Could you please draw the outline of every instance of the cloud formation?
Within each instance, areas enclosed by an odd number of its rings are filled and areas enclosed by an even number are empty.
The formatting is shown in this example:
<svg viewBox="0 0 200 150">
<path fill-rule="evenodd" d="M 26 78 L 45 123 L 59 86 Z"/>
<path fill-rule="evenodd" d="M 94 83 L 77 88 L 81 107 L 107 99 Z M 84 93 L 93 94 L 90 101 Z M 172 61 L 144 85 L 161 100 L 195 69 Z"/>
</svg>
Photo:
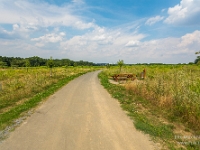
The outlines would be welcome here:
<svg viewBox="0 0 200 150">
<path fill-rule="evenodd" d="M 94 28 L 95 24 L 92 22 L 85 22 L 77 15 L 71 14 L 74 13 L 74 9 L 76 8 L 76 4 L 72 4 L 61 6 L 51 5 L 47 3 L 42 2 L 39 6 L 37 3 L 33 3 L 26 1 L 17 0 L 14 2 L 11 0 L 4 1 L 4 0 L 0 2 L 1 6 L 0 23 L 9 24 L 20 24 L 21 26 L 25 26 L 33 29 L 38 27 L 38 26 L 42 27 L 57 26 L 67 26 L 74 27 L 81 30 L 83 29 Z M 77 0 L 76 1 L 75 3 L 79 3 L 78 2 Z"/>
<path fill-rule="evenodd" d="M 58 33 L 60 34 L 50 33 L 52 34 L 47 34 L 43 36 L 36 38 L 31 39 L 31 41 L 33 41 L 37 42 L 36 45 L 36 46 L 41 47 L 42 47 L 46 44 L 50 43 L 54 43 L 61 42 L 63 39 L 65 35 L 65 33 L 63 32 Z"/>
<path fill-rule="evenodd" d="M 175 5 L 174 7 L 170 7 L 168 10 L 168 15 L 169 15 L 165 20 L 164 22 L 170 24 L 175 24 L 196 25 L 200 25 L 200 19 L 197 19 L 197 16 L 200 16 L 200 1 L 198 0 L 181 0 L 180 4 Z"/>
<path fill-rule="evenodd" d="M 140 42 L 138 41 L 130 41 L 124 46 L 129 47 L 135 47 L 139 46 Z"/>
<path fill-rule="evenodd" d="M 146 21 L 145 25 L 146 24 L 147 25 L 151 25 L 150 26 L 164 19 L 164 17 L 158 16 L 150 18 Z"/>
<path fill-rule="evenodd" d="M 161 38 L 154 37 L 154 35 L 160 34 L 156 28 L 166 28 L 166 26 L 180 24 L 189 25 L 200 25 L 200 23 L 196 16 L 200 16 L 200 2 L 197 0 L 181 0 L 180 4 L 168 8 L 168 12 L 167 16 L 164 16 L 164 10 L 159 14 L 157 14 L 147 20 L 146 17 L 122 24 L 114 26 L 104 26 L 97 23 L 98 21 L 93 21 L 96 19 L 87 16 L 82 12 L 93 13 L 91 10 L 83 0 L 73 0 L 60 6 L 39 1 L 29 1 L 15 0 L 14 2 L 11 0 L 0 0 L 0 49 L 1 55 L 10 56 L 8 55 L 15 56 L 28 57 L 36 55 L 46 58 L 53 56 L 56 58 L 67 58 L 75 60 L 84 60 L 96 62 L 104 62 L 115 63 L 120 59 L 124 59 L 125 63 L 163 62 L 166 63 L 176 63 L 190 61 L 194 60 L 195 55 L 193 55 L 195 51 L 199 50 L 200 44 L 200 30 L 196 29 L 193 31 L 186 32 L 178 36 L 172 36 L 168 35 Z M 166 24 L 162 23 L 163 20 Z M 96 13 L 94 16 L 98 16 Z"/>
<path fill-rule="evenodd" d="M 179 46 L 184 47 L 192 48 L 192 47 L 196 46 L 200 46 L 200 31 L 197 30 L 192 33 L 189 33 L 181 37 L 181 41 L 179 45 Z"/>
</svg>

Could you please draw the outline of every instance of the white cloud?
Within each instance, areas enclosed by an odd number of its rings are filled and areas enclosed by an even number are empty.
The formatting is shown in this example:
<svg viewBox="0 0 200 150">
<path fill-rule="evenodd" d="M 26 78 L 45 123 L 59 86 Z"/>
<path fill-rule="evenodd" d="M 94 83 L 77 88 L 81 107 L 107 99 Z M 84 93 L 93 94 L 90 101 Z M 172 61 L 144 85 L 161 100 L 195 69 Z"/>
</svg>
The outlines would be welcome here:
<svg viewBox="0 0 200 150">
<path fill-rule="evenodd" d="M 40 47 L 44 47 L 45 45 L 45 43 L 36 43 L 35 46 Z"/>
<path fill-rule="evenodd" d="M 181 47 L 194 47 L 195 45 L 198 46 L 196 45 L 200 46 L 200 31 L 197 30 L 192 33 L 189 33 L 181 37 L 181 41 L 179 45 Z"/>
<path fill-rule="evenodd" d="M 60 34 L 50 33 L 52 34 L 47 34 L 43 36 L 36 38 L 31 39 L 31 41 L 34 41 L 38 43 L 34 44 L 39 47 L 41 47 L 45 46 L 46 43 L 54 43 L 61 42 L 63 39 L 65 35 L 65 33 L 63 32 L 58 33 Z"/>
<path fill-rule="evenodd" d="M 130 41 L 124 46 L 129 47 L 135 47 L 139 46 L 140 42 L 138 41 Z"/>
<path fill-rule="evenodd" d="M 180 4 L 177 5 L 168 9 L 168 15 L 169 15 L 165 20 L 164 22 L 170 24 L 177 24 L 194 25 L 200 25 L 200 18 L 199 20 L 200 12 L 200 1 L 198 0 L 181 0 Z"/>
<path fill-rule="evenodd" d="M 11 37 L 13 33 L 11 32 L 9 32 L 2 28 L 0 28 L 0 38 L 5 38 L 6 39 Z"/>
<path fill-rule="evenodd" d="M 153 62 L 175 63 L 184 63 L 193 62 L 195 58 L 196 57 L 194 53 L 199 50 L 200 44 L 200 30 L 199 32 L 198 30 L 191 33 L 186 34 L 183 36 L 179 38 L 174 38 L 172 37 L 142 42 L 141 41 L 138 47 L 133 47 L 132 50 L 132 55 L 133 53 L 136 57 L 137 60 L 137 57 L 143 60 L 143 62 Z"/>
<path fill-rule="evenodd" d="M 0 23 L 9 24 L 18 24 L 22 26 L 26 27 L 26 29 L 34 29 L 38 27 L 38 26 L 42 27 L 57 26 L 67 26 L 76 28 L 81 30 L 96 27 L 96 25 L 92 22 L 85 22 L 80 16 L 76 15 L 75 14 L 76 9 L 76 5 L 71 4 L 65 5 L 61 7 L 40 2 L 40 4 L 28 2 L 27 1 L 17 0 L 14 2 L 11 0 L 2 0 L 0 3 L 1 7 L 0 12 Z M 77 0 L 73 2 L 79 3 L 82 1 L 77 1 Z"/>
<path fill-rule="evenodd" d="M 164 17 L 158 16 L 154 17 L 153 17 L 147 20 L 145 24 L 147 25 L 151 25 L 150 26 L 164 19 Z"/>
<path fill-rule="evenodd" d="M 29 44 L 23 40 L 12 40 L 0 39 L 1 49 L 6 49 L 6 51 L 1 51 L 1 54 L 7 56 L 16 56 L 27 57 L 36 55 L 45 58 L 52 56 L 55 58 L 69 58 L 75 60 L 86 60 L 96 62 L 103 62 L 116 63 L 119 59 L 123 59 L 127 63 L 161 62 L 168 63 L 181 63 L 194 61 L 195 57 L 194 53 L 199 50 L 200 44 L 200 31 L 196 31 L 191 33 L 186 34 L 179 38 L 172 38 L 172 37 L 160 39 L 145 41 L 142 42 L 142 39 L 146 36 L 142 35 L 136 35 L 126 34 L 121 30 L 119 34 L 119 30 L 109 30 L 104 28 L 100 28 L 97 30 L 95 30 L 80 36 L 75 36 L 69 39 L 64 38 L 65 34 L 61 32 L 57 33 L 50 33 L 31 40 L 37 44 L 33 45 Z M 58 47 L 54 50 L 49 47 L 45 46 L 50 44 L 58 44 Z M 97 38 L 94 40 L 95 35 Z"/>
<path fill-rule="evenodd" d="M 118 31 L 109 31 L 104 28 L 104 32 L 101 33 L 106 35 L 95 39 L 92 38 L 95 33 L 91 33 L 86 35 L 73 37 L 72 39 L 65 41 L 61 43 L 62 50 L 63 48 L 63 53 L 72 58 L 76 58 L 75 55 L 80 54 L 82 58 L 86 58 L 90 57 L 94 62 L 99 61 L 103 58 L 104 62 L 116 63 L 118 59 L 124 59 L 125 63 L 137 63 L 152 62 L 175 63 L 181 63 L 194 61 L 195 57 L 194 52 L 197 51 L 200 46 L 200 41 L 198 40 L 200 35 L 200 31 L 196 31 L 192 33 L 183 36 L 179 38 L 174 38 L 172 37 L 160 39 L 141 42 L 142 36 L 134 35 L 129 35 L 122 33 L 118 34 L 117 35 Z M 103 45 L 100 43 L 107 40 L 105 37 L 111 36 L 110 42 Z"/>
<path fill-rule="evenodd" d="M 40 2 L 40 5 L 29 1 L 15 0 L 14 2 L 11 0 L 0 0 L 0 24 L 10 24 L 9 29 L 4 26 L 0 27 L 0 50 L 2 55 L 9 56 L 14 56 L 27 57 L 36 55 L 41 57 L 48 58 L 53 55 L 56 58 L 69 58 L 75 60 L 81 59 L 96 62 L 104 62 L 115 63 L 120 59 L 124 59 L 125 63 L 163 62 L 170 63 L 188 62 L 194 60 L 195 57 L 194 52 L 199 50 L 200 44 L 200 31 L 186 34 L 179 38 L 175 38 L 171 37 L 167 38 L 144 41 L 147 35 L 139 32 L 142 31 L 142 24 L 145 19 L 121 25 L 117 27 L 109 28 L 98 26 L 95 22 L 88 18 L 86 18 L 76 15 L 76 5 L 80 9 L 81 0 L 74 0 L 67 4 L 60 6 L 52 5 Z M 195 0 L 191 1 L 182 0 L 180 4 L 175 7 L 168 9 L 169 17 L 164 21 L 168 23 L 180 23 L 189 19 L 188 13 L 191 17 L 192 20 L 198 13 L 199 3 Z M 155 16 L 146 21 L 146 25 L 152 25 L 164 19 L 162 16 Z M 194 12 L 190 12 L 191 9 Z"/>
<path fill-rule="evenodd" d="M 27 30 L 21 26 L 20 26 L 17 24 L 13 24 L 12 27 L 12 31 L 9 31 L 1 27 L 0 28 L 0 38 L 11 39 L 16 39 L 21 38 L 19 39 L 23 38 L 27 38 L 30 36 L 27 34 Z"/>
<path fill-rule="evenodd" d="M 76 23 L 75 21 L 74 27 L 76 27 L 78 29 L 85 29 L 94 28 L 98 26 L 93 23 L 94 22 L 85 23 L 81 21 L 77 21 Z"/>
<path fill-rule="evenodd" d="M 18 24 L 14 24 L 13 26 L 13 30 L 18 30 L 19 29 L 19 25 Z"/>
<path fill-rule="evenodd" d="M 60 32 L 59 35 L 63 37 L 66 35 L 64 32 Z"/>
<path fill-rule="evenodd" d="M 99 27 L 92 31 L 85 34 L 81 36 L 75 36 L 72 38 L 68 40 L 61 42 L 61 49 L 63 49 L 63 53 L 73 58 L 74 56 L 72 55 L 77 55 L 77 53 L 82 56 L 81 57 L 85 58 L 90 56 L 90 58 L 94 60 L 91 61 L 96 61 L 101 58 L 107 59 L 106 61 L 114 59 L 118 59 L 123 56 L 123 52 L 126 51 L 126 47 L 129 46 L 129 47 L 134 45 L 131 41 L 139 41 L 134 44 L 138 44 L 141 39 L 145 37 L 145 35 L 139 34 L 127 34 L 122 30 L 116 29 L 118 30 L 110 30 L 105 28 L 101 28 Z M 129 43 L 129 45 L 126 44 Z"/>
<path fill-rule="evenodd" d="M 162 9 L 161 12 L 165 12 L 166 10 L 167 9 Z"/>
<path fill-rule="evenodd" d="M 31 44 L 26 43 L 24 40 L 17 39 L 13 40 L 10 40 L 0 39 L 1 51 L 1 56 L 14 57 L 12 56 L 17 57 L 17 56 L 24 57 L 29 57 L 37 55 L 40 56 L 44 56 L 42 57 L 47 58 L 51 56 L 52 55 L 50 55 L 48 50 L 44 51 L 43 51 L 35 46 Z M 3 52 L 2 50 L 3 48 Z"/>
<path fill-rule="evenodd" d="M 82 4 L 84 4 L 84 1 L 82 0 L 72 0 L 73 3 Z"/>
<path fill-rule="evenodd" d="M 67 27 L 72 28 L 75 30 L 86 30 L 98 28 L 98 25 L 95 24 L 94 21 L 89 22 L 83 20 L 86 19 L 80 16 L 74 14 L 76 14 L 76 7 L 80 7 L 81 6 L 76 6 L 77 4 L 78 3 L 84 2 L 80 0 L 75 0 L 74 3 L 75 4 L 71 3 L 61 6 L 51 5 L 47 3 L 41 2 L 38 5 L 37 1 L 33 2 L 27 1 L 17 0 L 14 2 L 11 0 L 1 0 L 0 3 L 0 24 L 8 24 L 13 25 L 13 30 L 11 31 L 8 30 L 3 28 L 0 28 L 0 38 L 5 38 L 10 39 L 21 38 L 28 39 L 28 37 L 33 36 L 30 34 L 33 34 L 38 31 L 45 30 L 48 32 L 50 28 L 54 27 L 54 32 L 58 32 L 60 29 L 60 27 Z"/>
</svg>

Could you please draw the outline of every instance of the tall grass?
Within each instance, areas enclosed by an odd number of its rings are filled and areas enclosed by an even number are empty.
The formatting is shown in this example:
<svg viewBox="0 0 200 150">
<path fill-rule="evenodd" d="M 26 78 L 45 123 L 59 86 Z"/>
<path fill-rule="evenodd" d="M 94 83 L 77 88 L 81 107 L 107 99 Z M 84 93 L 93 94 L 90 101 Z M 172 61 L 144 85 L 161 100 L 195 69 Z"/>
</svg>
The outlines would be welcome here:
<svg viewBox="0 0 200 150">
<path fill-rule="evenodd" d="M 128 82 L 125 84 L 125 88 L 146 99 L 156 110 L 160 110 L 161 114 L 162 114 L 172 121 L 176 121 L 184 123 L 185 125 L 194 130 L 200 132 L 200 72 L 200 67 L 195 65 L 149 65 L 145 66 L 139 65 L 132 66 L 127 66 L 123 68 L 123 72 L 126 72 L 138 74 L 145 68 L 147 71 L 146 80 L 136 80 L 133 82 Z M 107 75 L 111 75 L 118 72 L 118 68 L 113 67 L 106 71 Z"/>
<path fill-rule="evenodd" d="M 27 99 L 40 92 L 45 90 L 60 80 L 72 75 L 74 75 L 82 72 L 83 73 L 93 69 L 88 67 L 84 67 L 78 68 L 79 67 L 57 68 L 53 68 L 53 72 L 51 77 L 49 68 L 43 67 L 44 68 L 37 67 L 35 68 L 29 68 L 28 73 L 26 69 L 27 68 L 22 68 L 14 69 L 12 68 L 0 69 L 0 87 L 1 85 L 0 92 L 0 114 L 8 111 L 13 107 L 25 102 Z"/>
<path fill-rule="evenodd" d="M 87 72 L 92 71 L 97 69 L 93 67 L 82 67 L 54 68 L 52 74 L 49 69 L 44 67 L 45 68 L 30 68 L 28 72 L 27 72 L 26 68 L 16 69 L 9 68 L 0 70 L 0 87 L 1 85 L 0 92 L 0 130 L 4 130 L 8 125 L 12 125 L 14 120 L 20 117 L 22 113 L 27 111 L 34 107 L 45 98 L 52 94 L 61 87 L 73 79 Z M 1 133 L 0 138 L 1 140 Z"/>
</svg>

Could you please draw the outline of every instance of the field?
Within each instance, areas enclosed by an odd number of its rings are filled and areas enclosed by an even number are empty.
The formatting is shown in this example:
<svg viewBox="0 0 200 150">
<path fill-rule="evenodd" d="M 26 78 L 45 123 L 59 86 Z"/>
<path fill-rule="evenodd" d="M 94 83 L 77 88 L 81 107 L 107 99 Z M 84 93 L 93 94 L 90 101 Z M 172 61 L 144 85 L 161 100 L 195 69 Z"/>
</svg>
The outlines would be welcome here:
<svg viewBox="0 0 200 150">
<path fill-rule="evenodd" d="M 30 67 L 29 69 L 25 68 L 12 68 L 0 69 L 0 130 L 4 129 L 7 125 L 11 124 L 13 120 L 19 118 L 20 114 L 30 109 L 35 106 L 43 99 L 50 95 L 59 88 L 74 78 L 89 71 L 95 70 L 94 67 L 63 67 L 53 68 L 52 71 L 46 67 Z"/>
<path fill-rule="evenodd" d="M 199 144 L 190 144 L 191 140 L 182 137 L 195 137 L 191 142 L 198 142 L 199 139 L 200 129 L 200 66 L 194 65 L 133 65 L 131 66 L 122 66 L 121 72 L 119 66 L 112 66 L 105 68 L 99 76 L 104 87 L 111 93 L 114 98 L 119 99 L 123 109 L 127 111 L 129 116 L 133 118 L 136 128 L 141 130 L 155 137 L 160 138 L 162 142 L 164 141 L 169 149 L 176 149 L 184 147 L 188 149 L 200 149 Z M 29 69 L 25 68 L 8 68 L 0 70 L 0 130 L 3 130 L 15 120 L 31 109 L 38 105 L 43 100 L 71 80 L 86 72 L 98 69 L 94 67 L 54 67 L 51 74 L 50 68 L 45 67 L 30 67 Z M 123 81 L 116 85 L 110 84 L 108 80 L 112 80 L 111 76 L 119 72 L 122 73 L 128 73 L 135 74 L 138 76 L 136 80 L 132 81 Z M 140 78 L 140 74 L 145 67 L 146 71 L 146 75 L 145 79 Z M 176 144 L 181 142 L 186 142 L 183 144 Z"/>
<path fill-rule="evenodd" d="M 134 65 L 130 66 L 123 66 L 121 72 L 122 73 L 132 73 L 137 75 L 139 77 L 133 81 L 120 82 L 120 84 L 115 86 L 107 83 L 106 78 L 112 80 L 111 76 L 115 74 L 120 72 L 120 68 L 116 66 L 109 67 L 100 75 L 102 79 L 102 83 L 115 98 L 119 99 L 120 102 L 125 110 L 128 111 L 130 116 L 133 117 L 136 127 L 154 136 L 158 136 L 162 139 L 169 139 L 173 141 L 175 136 L 179 135 L 179 137 L 186 135 L 190 136 L 195 134 L 195 136 L 200 134 L 200 72 L 200 66 L 194 65 Z M 140 79 L 140 74 L 145 67 L 146 71 L 146 79 Z M 181 137 L 177 142 L 186 142 Z M 148 114 L 151 118 L 148 122 Z M 158 122 L 162 122 L 164 125 L 159 124 Z M 188 143 L 189 147 L 192 143 Z M 139 124 L 137 126 L 137 119 Z M 185 140 L 188 142 L 188 139 Z"/>
</svg>

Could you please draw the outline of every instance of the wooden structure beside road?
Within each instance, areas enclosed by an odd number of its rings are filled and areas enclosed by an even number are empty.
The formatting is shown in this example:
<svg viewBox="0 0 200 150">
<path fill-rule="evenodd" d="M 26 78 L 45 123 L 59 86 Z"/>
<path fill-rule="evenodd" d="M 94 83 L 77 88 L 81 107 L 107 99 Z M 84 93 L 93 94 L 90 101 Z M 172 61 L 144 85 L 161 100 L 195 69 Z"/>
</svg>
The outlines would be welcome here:
<svg viewBox="0 0 200 150">
<path fill-rule="evenodd" d="M 113 80 L 117 81 L 126 80 L 132 80 L 132 81 L 136 79 L 138 76 L 136 74 L 126 73 L 122 73 L 118 74 L 115 74 L 112 76 Z M 144 69 L 143 72 L 140 73 L 139 76 L 140 79 L 145 79 L 146 75 L 146 69 Z"/>
<path fill-rule="evenodd" d="M 123 80 L 135 80 L 136 79 L 136 75 L 132 74 L 125 73 L 123 74 L 116 74 L 112 76 L 114 78 L 112 79 L 116 81 Z"/>
</svg>

